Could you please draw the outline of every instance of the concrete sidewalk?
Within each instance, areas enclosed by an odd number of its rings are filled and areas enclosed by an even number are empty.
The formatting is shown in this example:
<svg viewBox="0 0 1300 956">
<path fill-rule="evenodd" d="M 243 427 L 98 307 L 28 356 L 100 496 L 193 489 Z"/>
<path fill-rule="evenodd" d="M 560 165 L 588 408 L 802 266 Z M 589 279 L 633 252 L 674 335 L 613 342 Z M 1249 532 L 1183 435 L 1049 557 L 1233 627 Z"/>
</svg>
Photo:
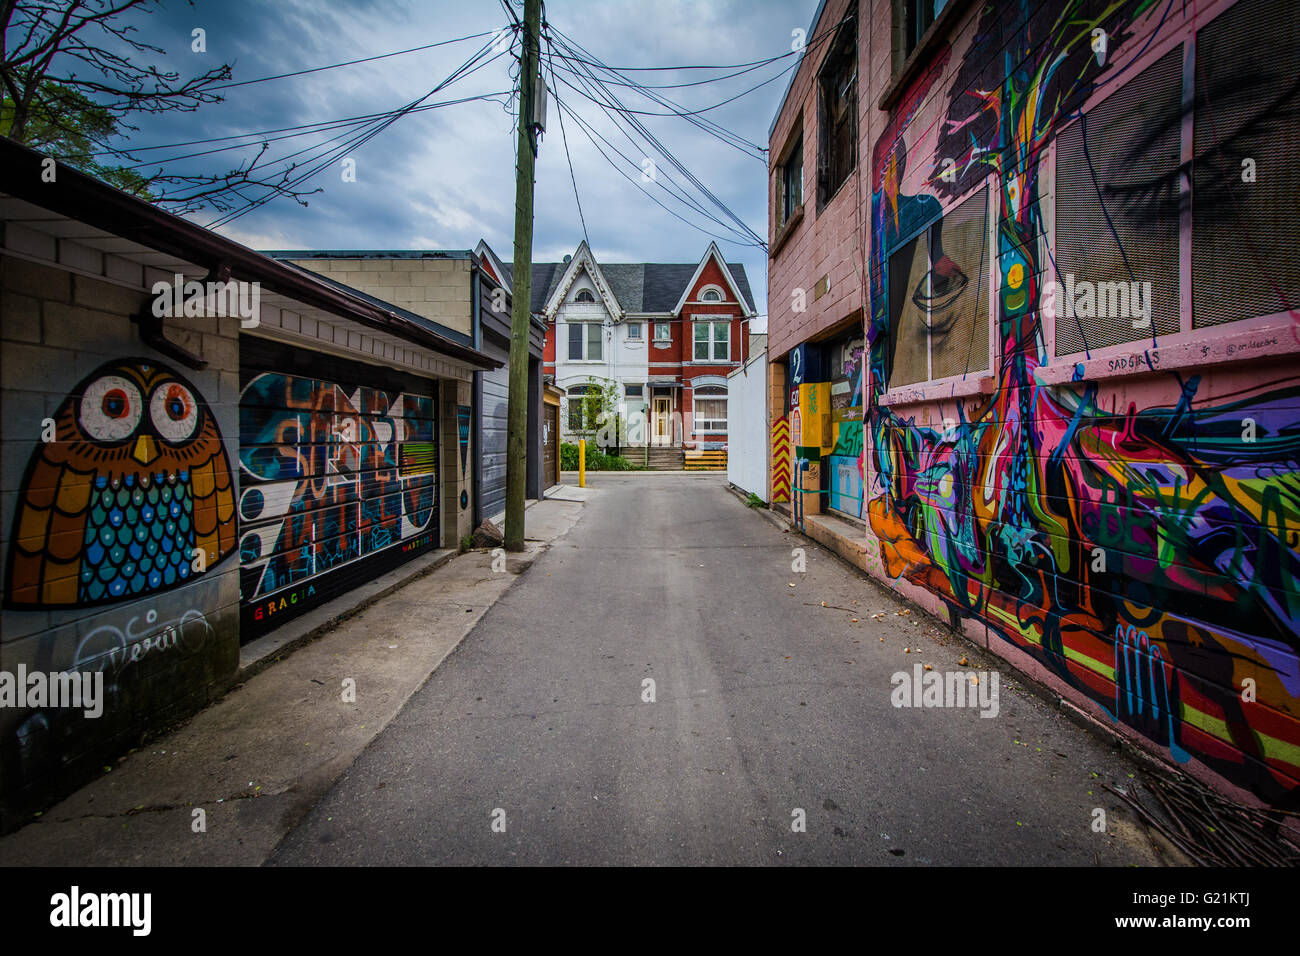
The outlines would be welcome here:
<svg viewBox="0 0 1300 956">
<path fill-rule="evenodd" d="M 581 516 L 582 500 L 568 500 L 561 494 L 529 504 L 526 522 L 527 550 L 495 562 L 491 551 L 473 551 L 447 559 L 401 586 L 386 588 L 370 606 L 336 624 L 283 659 L 259 670 L 245 661 L 250 677 L 186 724 L 127 757 L 24 828 L 0 840 L 0 865 L 261 865 L 284 836 L 348 768 L 540 553 L 569 531 Z M 348 680 L 355 682 L 355 702 L 344 700 Z"/>
</svg>

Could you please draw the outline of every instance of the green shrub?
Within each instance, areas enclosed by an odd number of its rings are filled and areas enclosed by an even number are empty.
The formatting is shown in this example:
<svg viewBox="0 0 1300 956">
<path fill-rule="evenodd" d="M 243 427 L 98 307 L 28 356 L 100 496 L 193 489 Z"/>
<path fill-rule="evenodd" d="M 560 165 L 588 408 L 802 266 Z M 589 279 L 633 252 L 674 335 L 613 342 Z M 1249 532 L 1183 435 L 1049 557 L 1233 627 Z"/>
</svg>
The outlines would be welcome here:
<svg viewBox="0 0 1300 956">
<path fill-rule="evenodd" d="M 612 471 L 645 470 L 643 466 L 634 464 L 621 456 L 606 454 L 594 445 L 587 445 L 585 468 L 591 471 Z M 577 444 L 561 443 L 561 468 L 566 471 L 577 471 L 579 466 Z"/>
</svg>

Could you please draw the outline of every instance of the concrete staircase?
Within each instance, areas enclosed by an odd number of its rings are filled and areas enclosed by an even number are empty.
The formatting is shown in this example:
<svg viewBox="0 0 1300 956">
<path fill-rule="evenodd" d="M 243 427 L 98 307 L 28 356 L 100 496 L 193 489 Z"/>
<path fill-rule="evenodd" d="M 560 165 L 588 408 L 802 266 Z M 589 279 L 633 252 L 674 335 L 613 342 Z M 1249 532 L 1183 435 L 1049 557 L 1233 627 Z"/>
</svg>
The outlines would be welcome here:
<svg viewBox="0 0 1300 956">
<path fill-rule="evenodd" d="M 684 455 L 681 447 L 663 446 L 650 446 L 648 450 L 648 457 L 647 464 L 651 470 L 682 470 L 684 466 Z"/>
</svg>

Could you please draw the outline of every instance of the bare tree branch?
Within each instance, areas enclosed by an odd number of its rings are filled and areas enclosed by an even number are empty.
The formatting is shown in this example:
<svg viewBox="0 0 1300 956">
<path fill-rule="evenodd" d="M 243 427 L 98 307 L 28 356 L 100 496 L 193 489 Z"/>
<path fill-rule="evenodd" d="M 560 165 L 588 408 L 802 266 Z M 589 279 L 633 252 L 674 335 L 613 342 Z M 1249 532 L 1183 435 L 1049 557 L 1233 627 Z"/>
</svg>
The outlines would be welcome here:
<svg viewBox="0 0 1300 956">
<path fill-rule="evenodd" d="M 190 112 L 223 100 L 213 87 L 232 78 L 228 63 L 189 78 L 146 62 L 145 54 L 165 55 L 165 50 L 138 37 L 138 27 L 123 16 L 148 14 L 159 8 L 161 0 L 0 0 L 0 39 L 4 52 L 0 64 L 0 90 L 3 94 L 0 134 L 47 152 L 110 183 L 183 212 L 210 206 L 223 212 L 239 204 L 287 196 L 305 205 L 308 192 L 298 189 L 292 175 L 297 164 L 278 171 L 262 166 L 268 146 L 243 164 L 221 174 L 166 174 L 160 166 L 152 175 L 128 166 L 103 166 L 96 156 L 139 163 L 124 138 L 138 129 L 128 119 L 138 113 Z"/>
</svg>

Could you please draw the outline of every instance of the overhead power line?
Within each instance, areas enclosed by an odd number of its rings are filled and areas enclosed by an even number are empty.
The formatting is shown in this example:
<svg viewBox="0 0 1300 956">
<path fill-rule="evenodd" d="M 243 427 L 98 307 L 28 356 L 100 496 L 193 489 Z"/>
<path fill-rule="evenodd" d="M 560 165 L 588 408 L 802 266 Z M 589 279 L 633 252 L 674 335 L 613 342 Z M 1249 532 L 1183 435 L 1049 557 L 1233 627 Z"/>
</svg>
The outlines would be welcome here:
<svg viewBox="0 0 1300 956">
<path fill-rule="evenodd" d="M 571 156 L 567 140 L 567 134 L 564 123 L 564 110 L 557 109 L 565 155 L 569 170 L 576 204 L 583 232 L 584 239 L 589 249 L 591 245 L 580 198 Z M 553 45 L 547 35 L 548 61 L 552 77 L 552 85 L 558 88 L 555 76 L 554 63 L 550 56 L 553 52 Z M 542 22 L 544 31 L 546 24 L 544 3 L 542 9 Z M 501 0 L 506 3 L 508 8 L 508 0 Z"/>
<path fill-rule="evenodd" d="M 416 100 L 384 117 L 348 140 L 311 159 L 312 165 L 304 172 L 282 184 L 277 189 L 230 212 L 207 224 L 207 228 L 215 228 L 230 223 L 282 194 L 284 189 L 291 189 L 300 185 L 347 153 L 363 146 L 398 120 L 416 109 L 427 99 L 456 81 L 474 72 L 508 52 L 503 51 L 484 60 L 483 56 L 492 45 L 490 40 L 480 48 L 435 87 Z"/>
<path fill-rule="evenodd" d="M 247 148 L 251 146 L 311 135 L 341 128 L 352 128 L 399 113 L 400 107 L 392 110 L 289 128 L 279 131 L 264 131 L 238 134 L 165 146 L 131 148 L 130 153 L 147 150 L 177 148 L 189 145 L 203 145 L 237 139 L 247 141 L 196 152 L 159 158 L 135 164 L 124 168 L 136 169 Z M 455 99 L 423 104 L 407 111 L 412 114 L 482 100 L 496 101 L 497 97 L 506 96 L 506 90 L 489 94 L 482 94 Z M 125 151 L 104 151 L 96 154 L 126 155 Z M 265 135 L 272 132 L 281 132 L 283 135 Z M 289 157 L 279 157 L 281 161 Z"/>
<path fill-rule="evenodd" d="M 212 90 L 230 89 L 275 80 L 300 76 L 403 55 L 467 41 L 487 36 L 495 36 L 498 31 L 488 31 L 462 37 L 372 56 L 286 73 L 209 87 Z"/>
<path fill-rule="evenodd" d="M 600 79 L 589 70 L 584 70 L 588 79 L 594 83 L 605 99 L 646 142 L 652 144 L 662 157 L 688 181 L 700 194 L 704 196 L 755 243 L 764 244 L 764 239 L 755 232 L 719 198 L 647 128 L 635 114 L 628 113 L 623 103 L 609 90 L 601 85 Z M 559 31 L 554 31 L 559 37 L 558 43 L 572 49 Z M 685 117 L 691 122 L 700 125 L 699 117 Z"/>
</svg>

